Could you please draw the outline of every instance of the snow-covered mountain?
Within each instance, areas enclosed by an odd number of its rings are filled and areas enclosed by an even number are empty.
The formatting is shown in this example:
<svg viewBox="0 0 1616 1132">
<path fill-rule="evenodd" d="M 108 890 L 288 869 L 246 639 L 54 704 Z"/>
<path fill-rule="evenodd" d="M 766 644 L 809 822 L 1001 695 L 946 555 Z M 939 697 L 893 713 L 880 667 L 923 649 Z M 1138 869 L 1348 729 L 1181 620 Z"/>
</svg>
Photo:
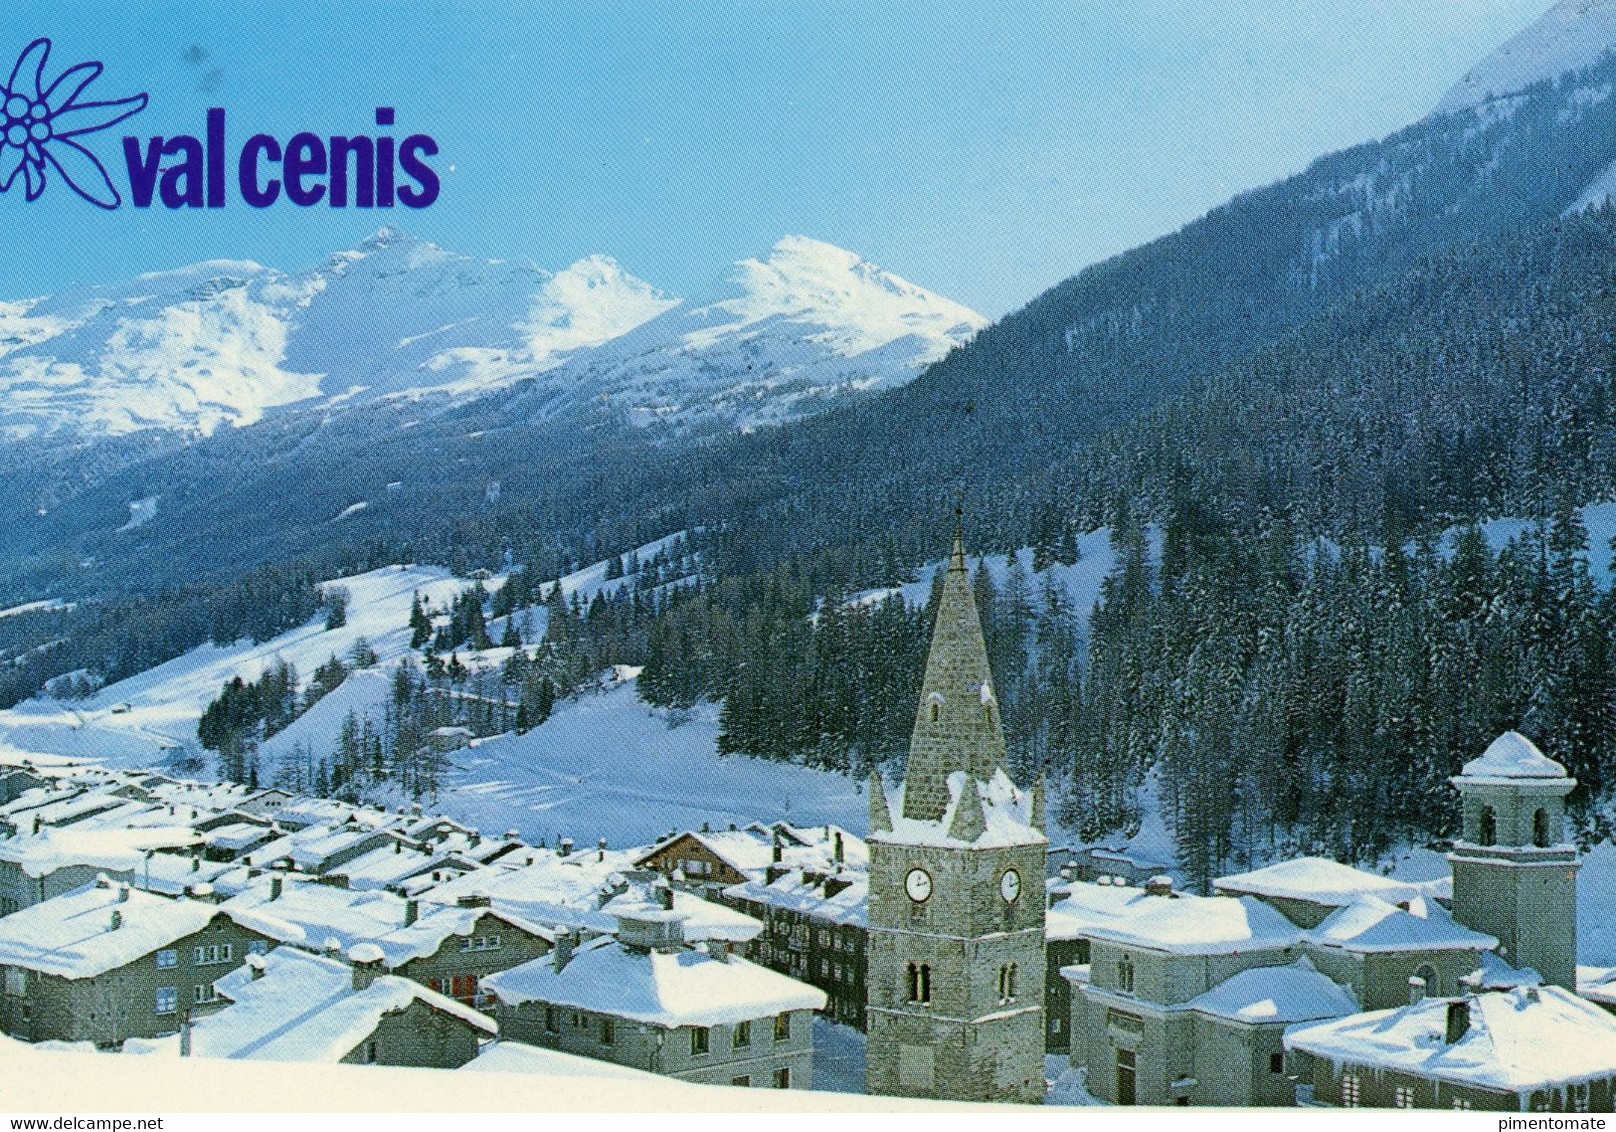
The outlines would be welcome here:
<svg viewBox="0 0 1616 1132">
<path fill-rule="evenodd" d="M 1616 45 L 1616 0 L 1560 0 L 1549 11 L 1467 72 L 1441 99 L 1434 113 L 1449 113 L 1473 107 L 1491 99 L 1517 92 L 1531 85 L 1591 66 Z"/>
<path fill-rule="evenodd" d="M 606 402 L 655 415 L 697 407 L 743 423 L 799 416 L 833 394 L 900 383 L 984 324 L 980 316 L 829 245 L 798 238 L 783 239 L 765 258 L 737 263 L 717 293 L 682 306 L 604 256 L 591 256 L 553 274 L 527 262 L 474 260 L 385 228 L 362 244 L 302 273 L 289 274 L 251 262 L 211 261 L 114 285 L 76 287 L 42 299 L 0 303 L 0 437 L 114 435 L 152 428 L 210 433 L 221 425 L 251 424 L 273 408 L 298 403 L 336 407 L 394 395 L 475 395 L 554 371 L 544 387 L 562 409 Z M 646 333 L 623 338 L 644 323 Z"/>
<path fill-rule="evenodd" d="M 341 252 L 311 270 L 291 275 L 250 262 L 216 261 L 145 275 L 123 284 L 78 287 L 37 300 L 0 304 L 0 433 L 13 438 L 64 432 L 106 436 L 150 427 L 201 431 L 253 422 L 273 407 L 320 398 L 338 402 L 425 388 L 463 389 L 556 365 L 574 352 L 597 345 L 658 314 L 673 302 L 604 257 L 589 257 L 554 275 L 524 261 L 477 261 L 385 228 L 353 250 Z"/>
<path fill-rule="evenodd" d="M 900 385 L 985 325 L 986 320 L 972 310 L 902 279 L 838 247 L 797 235 L 779 240 L 764 257 L 740 260 L 708 293 L 664 313 L 618 339 L 553 371 L 547 379 L 559 409 L 607 402 L 637 424 L 723 422 L 745 429 L 809 414 L 841 396 Z"/>
</svg>

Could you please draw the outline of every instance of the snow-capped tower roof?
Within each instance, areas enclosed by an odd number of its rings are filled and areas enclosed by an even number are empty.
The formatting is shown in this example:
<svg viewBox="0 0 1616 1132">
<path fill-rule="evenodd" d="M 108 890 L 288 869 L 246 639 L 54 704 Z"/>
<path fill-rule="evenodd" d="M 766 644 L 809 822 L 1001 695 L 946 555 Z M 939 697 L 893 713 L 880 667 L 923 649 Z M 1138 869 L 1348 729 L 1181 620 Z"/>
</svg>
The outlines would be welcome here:
<svg viewBox="0 0 1616 1132">
<path fill-rule="evenodd" d="M 1460 775 L 1454 779 L 1455 785 L 1494 783 L 1505 781 L 1564 779 L 1568 777 L 1565 767 L 1544 755 L 1529 738 L 1513 730 L 1504 733 L 1492 742 L 1482 756 L 1465 764 Z"/>
<path fill-rule="evenodd" d="M 985 645 L 969 577 L 960 525 L 956 523 L 953 545 L 943 581 L 932 642 L 922 686 L 905 777 L 902 814 L 907 819 L 941 821 L 952 800 L 948 780 L 951 773 L 963 771 L 976 782 L 987 782 L 1005 768 L 1006 748 Z"/>
</svg>

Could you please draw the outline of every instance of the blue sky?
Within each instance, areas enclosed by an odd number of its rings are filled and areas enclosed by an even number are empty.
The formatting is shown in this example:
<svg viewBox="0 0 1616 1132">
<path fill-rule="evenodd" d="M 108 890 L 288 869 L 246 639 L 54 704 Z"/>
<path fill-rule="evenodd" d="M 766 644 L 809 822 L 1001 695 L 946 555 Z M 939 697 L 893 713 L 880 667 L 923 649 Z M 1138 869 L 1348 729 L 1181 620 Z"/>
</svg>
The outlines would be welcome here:
<svg viewBox="0 0 1616 1132">
<path fill-rule="evenodd" d="M 1548 0 L 1084 0 L 966 4 L 695 0 L 679 3 L 254 3 L 7 5 L 0 12 L 0 83 L 16 54 L 36 35 L 55 40 L 49 75 L 86 58 L 107 63 L 92 92 L 105 99 L 147 90 L 151 106 L 93 143 L 125 187 L 118 136 L 202 132 L 207 107 L 224 106 L 233 148 L 250 133 L 374 133 L 373 107 L 397 107 L 396 136 L 421 130 L 439 141 L 443 193 L 429 209 L 250 208 L 234 197 L 222 211 L 98 210 L 55 186 L 27 205 L 19 188 L 0 196 L 0 297 L 21 297 L 211 258 L 248 259 L 296 270 L 355 243 L 385 222 L 468 255 L 529 258 L 552 270 L 599 251 L 672 294 L 698 293 L 733 259 L 760 252 L 785 233 L 804 233 L 845 247 L 995 317 L 1090 263 L 1173 229 L 1240 191 L 1300 170 L 1314 156 L 1393 131 L 1423 115 L 1462 72 L 1548 8 Z"/>
</svg>

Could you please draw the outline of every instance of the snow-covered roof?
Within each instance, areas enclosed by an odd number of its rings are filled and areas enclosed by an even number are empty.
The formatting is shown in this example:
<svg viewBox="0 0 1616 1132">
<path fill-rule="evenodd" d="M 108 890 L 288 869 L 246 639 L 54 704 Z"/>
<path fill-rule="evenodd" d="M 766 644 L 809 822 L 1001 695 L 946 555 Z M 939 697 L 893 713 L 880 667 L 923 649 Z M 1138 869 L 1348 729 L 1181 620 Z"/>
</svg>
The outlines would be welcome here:
<svg viewBox="0 0 1616 1132">
<path fill-rule="evenodd" d="M 828 1000 L 825 992 L 736 956 L 714 957 L 704 950 L 648 951 L 626 947 L 605 936 L 581 947 L 559 973 L 549 956 L 485 978 L 482 985 L 510 1006 L 533 1001 L 567 1006 L 664 1027 L 707 1026 L 757 1019 L 788 1011 L 822 1009 Z"/>
<path fill-rule="evenodd" d="M 225 915 L 244 927 L 271 935 L 262 919 L 249 912 L 233 912 L 207 902 L 163 897 L 109 882 L 97 882 L 0 918 L 0 963 L 71 979 L 90 978 L 122 967 L 203 929 L 219 915 Z M 113 928 L 114 912 L 119 923 Z"/>
<path fill-rule="evenodd" d="M 1119 923 L 1134 902 L 1148 896 L 1141 888 L 1073 881 L 1060 886 L 1064 896 L 1045 912 L 1046 940 L 1070 940 L 1089 937 L 1095 928 Z"/>
<path fill-rule="evenodd" d="M 1217 878 L 1213 887 L 1222 892 L 1310 902 L 1328 906 L 1345 906 L 1366 895 L 1372 895 L 1396 905 L 1429 894 L 1429 885 L 1399 881 L 1372 873 L 1326 858 L 1302 857 L 1276 863 L 1253 871 Z"/>
<path fill-rule="evenodd" d="M 675 890 L 673 894 L 673 912 L 682 917 L 684 938 L 691 941 L 714 940 L 737 943 L 749 942 L 763 931 L 763 924 L 754 918 L 734 909 L 703 899 L 693 894 Z M 632 888 L 606 902 L 600 909 L 601 914 L 615 918 L 619 915 L 633 917 L 651 906 L 643 890 Z"/>
<path fill-rule="evenodd" d="M 273 878 L 261 877 L 246 890 L 220 906 L 226 910 L 255 912 L 280 940 L 318 949 L 333 939 L 345 950 L 366 942 L 378 945 L 389 968 L 396 968 L 410 961 L 436 952 L 451 936 L 471 936 L 479 919 L 490 917 L 547 940 L 554 938 L 549 928 L 497 908 L 434 904 L 418 904 L 418 919 L 406 926 L 407 900 L 389 892 L 350 890 L 295 877 L 284 878 L 281 895 L 273 896 Z"/>
<path fill-rule="evenodd" d="M 1460 950 L 1482 952 L 1497 948 L 1499 942 L 1495 937 L 1472 931 L 1455 921 L 1447 911 L 1433 901 L 1417 898 L 1410 901 L 1407 911 L 1374 896 L 1363 896 L 1350 905 L 1338 909 L 1305 936 L 1308 941 L 1320 946 L 1333 947 L 1356 953 L 1412 951 L 1439 951 Z"/>
<path fill-rule="evenodd" d="M 1508 731 L 1494 740 L 1480 757 L 1465 764 L 1460 775 L 1454 781 L 1465 783 L 1506 783 L 1522 779 L 1533 780 L 1567 779 L 1567 772 L 1562 765 L 1544 755 L 1531 740 L 1515 731 Z"/>
<path fill-rule="evenodd" d="M 783 874 L 770 885 L 756 879 L 732 886 L 723 893 L 729 899 L 743 899 L 796 912 L 833 923 L 862 926 L 867 924 L 868 894 L 868 874 L 861 871 L 847 871 L 837 874 L 820 874 L 819 881 L 811 883 L 804 876 L 804 870 L 799 868 Z M 827 896 L 827 881 L 838 882 L 830 886 L 838 890 Z"/>
<path fill-rule="evenodd" d="M 472 1061 L 461 1067 L 461 1071 L 534 1074 L 557 1077 L 603 1078 L 661 1085 L 668 1078 L 618 1064 L 511 1041 L 500 1040 L 486 1045 Z"/>
<path fill-rule="evenodd" d="M 0 859 L 17 864 L 25 874 L 37 878 L 74 865 L 119 872 L 134 870 L 141 865 L 148 850 L 181 848 L 200 843 L 200 836 L 187 826 L 162 826 L 131 829 L 86 829 L 45 827 L 39 834 L 26 834 L 0 840 Z"/>
<path fill-rule="evenodd" d="M 1616 1077 L 1616 1016 L 1556 986 L 1541 986 L 1486 993 L 1462 1000 L 1431 998 L 1400 1008 L 1354 1015 L 1334 1021 L 1293 1027 L 1285 1035 L 1286 1046 L 1335 1062 L 1402 1071 L 1433 1079 L 1518 1092 Z M 1451 1044 L 1446 1041 L 1448 1008 L 1454 1000 L 1466 1004 L 1469 1024 L 1463 1036 Z"/>
<path fill-rule="evenodd" d="M 255 980 L 251 966 L 242 966 L 215 982 L 216 989 L 233 1004 L 196 1022 L 191 1033 L 193 1056 L 295 1062 L 337 1062 L 349 1054 L 371 1035 L 385 1014 L 400 1011 L 416 1000 L 492 1036 L 497 1025 L 485 1015 L 407 978 L 383 975 L 361 990 L 354 989 L 352 970 L 342 962 L 290 948 L 279 948 L 263 957 L 263 975 Z M 155 1040 L 126 1043 L 126 1052 L 178 1055 L 178 1036 Z"/>
<path fill-rule="evenodd" d="M 950 833 L 967 784 L 966 771 L 953 771 L 947 778 L 950 800 L 941 819 L 935 821 L 903 817 L 905 783 L 888 792 L 891 831 L 872 831 L 868 840 L 904 844 L 955 847 L 993 848 L 1047 843 L 1047 838 L 1031 821 L 1031 792 L 1015 787 L 1003 770 L 999 768 L 988 782 L 970 781 L 970 789 L 977 791 L 981 804 L 985 829 L 974 841 L 965 842 Z"/>
<path fill-rule="evenodd" d="M 1185 955 L 1217 954 L 1297 946 L 1301 939 L 1298 929 L 1272 907 L 1253 897 L 1197 896 L 1184 894 L 1152 895 L 1139 888 L 1074 884 L 1071 895 L 1046 914 L 1046 937 L 1051 929 L 1071 934 L 1053 938 L 1087 938 Z"/>
<path fill-rule="evenodd" d="M 1290 1023 L 1338 1017 L 1359 1012 L 1360 1005 L 1349 989 L 1321 974 L 1304 956 L 1292 965 L 1254 968 L 1238 973 L 1191 1000 L 1187 1007 L 1209 1015 L 1251 1024 Z"/>
</svg>

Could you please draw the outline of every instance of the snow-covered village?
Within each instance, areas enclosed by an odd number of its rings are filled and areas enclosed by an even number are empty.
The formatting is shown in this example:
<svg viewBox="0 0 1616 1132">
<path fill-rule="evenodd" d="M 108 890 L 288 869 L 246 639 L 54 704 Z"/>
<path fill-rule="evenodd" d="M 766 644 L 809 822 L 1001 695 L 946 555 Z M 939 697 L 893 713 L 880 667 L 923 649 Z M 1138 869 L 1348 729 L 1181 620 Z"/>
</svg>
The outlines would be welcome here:
<svg viewBox="0 0 1616 1132">
<path fill-rule="evenodd" d="M 1075 1119 L 1181 1119 L 1176 1109 L 1487 1112 L 1490 1127 L 1597 1128 L 1616 1103 L 1616 0 L 1064 3 L 533 5 L 346 7 L 282 0 L 201 10 L 146 0 L 0 40 L 0 295 L 0 1103 L 84 1132 L 160 1132 L 161 1124 L 62 1124 L 64 1112 L 695 1111 L 807 1114 L 1083 1110 Z"/>
</svg>

